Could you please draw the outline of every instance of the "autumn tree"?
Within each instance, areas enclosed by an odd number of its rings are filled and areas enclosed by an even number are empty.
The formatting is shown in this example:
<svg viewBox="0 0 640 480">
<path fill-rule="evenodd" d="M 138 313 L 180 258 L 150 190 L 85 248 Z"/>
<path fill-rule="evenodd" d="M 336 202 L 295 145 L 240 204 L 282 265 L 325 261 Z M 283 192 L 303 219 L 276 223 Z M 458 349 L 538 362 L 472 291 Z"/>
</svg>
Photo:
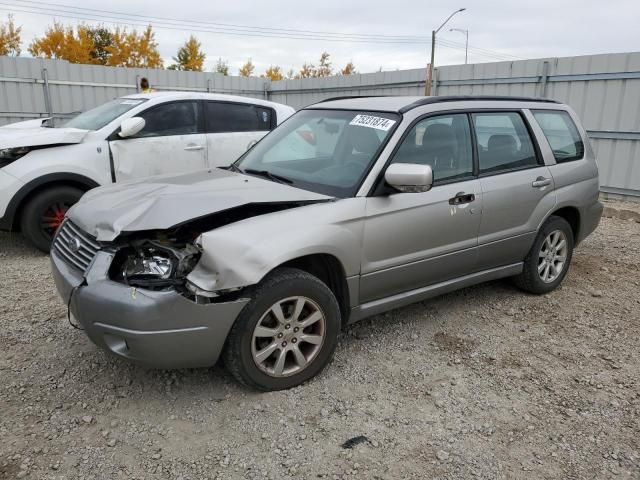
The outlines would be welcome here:
<svg viewBox="0 0 640 480">
<path fill-rule="evenodd" d="M 355 66 L 351 60 L 340 72 L 341 75 L 352 75 L 357 73 L 355 67 Z"/>
<path fill-rule="evenodd" d="M 195 71 L 202 72 L 206 55 L 201 50 L 201 43 L 192 35 L 178 51 L 177 56 L 172 59 L 176 62 L 167 68 L 171 70 L 188 71 Z"/>
<path fill-rule="evenodd" d="M 333 72 L 332 65 L 330 61 L 330 54 L 327 52 L 323 52 L 321 55 L 319 65 L 314 72 L 314 77 L 318 77 L 318 78 L 331 76 Z"/>
<path fill-rule="evenodd" d="M 315 68 L 313 64 L 309 64 L 305 62 L 302 67 L 298 73 L 295 77 L 297 79 L 306 78 L 310 78 L 315 76 Z"/>
<path fill-rule="evenodd" d="M 110 54 L 106 65 L 115 66 L 138 68 L 163 68 L 163 61 L 158 50 L 158 46 L 151 25 L 149 25 L 140 35 L 135 29 L 129 32 L 125 29 L 116 28 L 113 34 L 112 44 L 105 49 Z"/>
<path fill-rule="evenodd" d="M 239 69 L 239 75 L 243 77 L 251 77 L 255 71 L 255 67 L 250 57 L 245 64 Z"/>
<path fill-rule="evenodd" d="M 284 79 L 284 75 L 280 66 L 277 66 L 271 65 L 265 72 L 261 77 L 266 78 L 272 81 L 277 81 L 282 80 Z"/>
<path fill-rule="evenodd" d="M 229 76 L 229 68 L 228 61 L 224 60 L 220 57 L 217 61 L 216 64 L 215 69 L 214 71 L 225 76 Z"/>
<path fill-rule="evenodd" d="M 79 25 L 75 31 L 73 27 L 64 27 L 61 23 L 56 22 L 47 29 L 43 37 L 34 39 L 28 49 L 31 55 L 35 57 L 49 58 L 66 60 L 72 63 L 89 64 L 95 63 L 92 52 L 94 48 L 94 43 L 87 26 Z"/>
<path fill-rule="evenodd" d="M 0 22 L 0 56 L 4 56 L 8 55 L 15 56 L 19 56 L 21 52 L 21 33 L 22 27 L 16 27 L 13 20 L 13 16 L 9 14 L 7 23 Z"/>
</svg>

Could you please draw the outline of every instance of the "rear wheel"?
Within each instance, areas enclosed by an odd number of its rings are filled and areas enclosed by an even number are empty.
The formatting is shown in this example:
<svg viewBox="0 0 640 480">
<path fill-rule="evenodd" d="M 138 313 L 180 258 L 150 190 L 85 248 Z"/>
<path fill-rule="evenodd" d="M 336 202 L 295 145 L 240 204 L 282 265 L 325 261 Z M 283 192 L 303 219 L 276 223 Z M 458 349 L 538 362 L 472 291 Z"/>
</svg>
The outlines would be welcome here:
<svg viewBox="0 0 640 480">
<path fill-rule="evenodd" d="M 245 307 L 236 321 L 228 337 L 223 359 L 227 368 L 240 382 L 250 387 L 266 391 L 286 389 L 300 384 L 318 374 L 331 360 L 336 345 L 341 322 L 339 306 L 331 290 L 319 279 L 301 270 L 287 268 L 276 270 L 258 285 L 253 294 L 252 299 Z"/>
<path fill-rule="evenodd" d="M 548 293 L 558 287 L 566 275 L 572 258 L 574 242 L 573 232 L 568 222 L 561 217 L 551 216 L 542 226 L 530 251 L 524 261 L 523 272 L 514 278 L 516 285 L 522 289 L 531 293 L 540 294 Z"/>
<path fill-rule="evenodd" d="M 79 200 L 84 192 L 78 188 L 67 186 L 56 186 L 37 193 L 24 207 L 21 214 L 21 229 L 23 234 L 35 247 L 44 252 L 49 252 L 53 236 L 63 220 L 67 210 Z"/>
</svg>

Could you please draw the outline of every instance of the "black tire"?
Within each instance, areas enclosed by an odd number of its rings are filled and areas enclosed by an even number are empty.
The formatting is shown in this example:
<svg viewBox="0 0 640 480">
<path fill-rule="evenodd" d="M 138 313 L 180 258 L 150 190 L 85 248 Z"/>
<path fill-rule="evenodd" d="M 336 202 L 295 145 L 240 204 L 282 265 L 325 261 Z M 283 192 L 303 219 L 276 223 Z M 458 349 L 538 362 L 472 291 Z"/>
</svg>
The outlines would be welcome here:
<svg viewBox="0 0 640 480">
<path fill-rule="evenodd" d="M 514 278 L 514 283 L 522 290 L 535 294 L 545 294 L 550 292 L 557 288 L 562 282 L 569 270 L 573 252 L 574 244 L 574 237 L 572 229 L 568 222 L 563 218 L 556 216 L 551 216 L 545 222 L 540 229 L 532 246 L 524 261 L 523 272 Z M 553 281 L 547 282 L 543 281 L 538 271 L 539 259 L 539 255 L 544 242 L 549 235 L 559 229 L 564 235 L 567 243 L 566 259 L 563 267 L 561 271 Z"/>
<path fill-rule="evenodd" d="M 222 358 L 227 369 L 239 382 L 248 387 L 263 391 L 272 391 L 286 389 L 299 385 L 320 373 L 333 357 L 341 325 L 341 317 L 339 305 L 331 290 L 318 278 L 301 270 L 290 268 L 280 268 L 268 275 L 252 292 L 250 301 L 241 312 L 228 335 Z M 325 319 L 324 340 L 314 359 L 300 372 L 284 377 L 277 377 L 269 375 L 259 368 L 253 358 L 252 347 L 254 329 L 263 316 L 276 302 L 294 296 L 303 296 L 315 302 L 321 309 Z"/>
<path fill-rule="evenodd" d="M 39 192 L 25 205 L 21 212 L 20 223 L 22 233 L 31 244 L 43 252 L 48 253 L 50 249 L 53 236 L 66 210 L 78 201 L 84 193 L 81 189 L 69 186 L 55 186 Z"/>
</svg>

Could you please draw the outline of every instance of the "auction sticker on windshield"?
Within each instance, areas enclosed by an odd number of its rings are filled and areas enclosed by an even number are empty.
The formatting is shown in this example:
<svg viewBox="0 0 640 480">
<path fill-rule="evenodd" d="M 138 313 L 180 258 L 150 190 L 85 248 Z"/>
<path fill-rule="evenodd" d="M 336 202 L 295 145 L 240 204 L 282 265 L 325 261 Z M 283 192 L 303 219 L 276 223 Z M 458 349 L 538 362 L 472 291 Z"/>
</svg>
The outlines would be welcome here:
<svg viewBox="0 0 640 480">
<path fill-rule="evenodd" d="M 397 121 L 381 117 L 367 115 L 357 114 L 350 123 L 350 125 L 360 126 L 382 130 L 387 132 Z"/>
</svg>

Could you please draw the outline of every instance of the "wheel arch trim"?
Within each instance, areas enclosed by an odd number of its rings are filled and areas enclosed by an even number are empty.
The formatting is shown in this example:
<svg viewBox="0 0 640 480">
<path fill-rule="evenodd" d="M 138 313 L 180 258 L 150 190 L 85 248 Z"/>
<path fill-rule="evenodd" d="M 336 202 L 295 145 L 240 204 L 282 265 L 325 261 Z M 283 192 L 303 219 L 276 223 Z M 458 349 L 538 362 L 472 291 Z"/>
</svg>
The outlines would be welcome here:
<svg viewBox="0 0 640 480">
<path fill-rule="evenodd" d="M 21 187 L 10 200 L 8 204 L 4 215 L 0 221 L 0 229 L 11 231 L 16 227 L 16 223 L 19 219 L 19 213 L 31 196 L 37 192 L 44 190 L 46 188 L 60 185 L 79 186 L 87 190 L 101 186 L 98 182 L 86 176 L 80 174 L 67 172 L 57 172 L 44 175 L 32 180 Z"/>
</svg>

